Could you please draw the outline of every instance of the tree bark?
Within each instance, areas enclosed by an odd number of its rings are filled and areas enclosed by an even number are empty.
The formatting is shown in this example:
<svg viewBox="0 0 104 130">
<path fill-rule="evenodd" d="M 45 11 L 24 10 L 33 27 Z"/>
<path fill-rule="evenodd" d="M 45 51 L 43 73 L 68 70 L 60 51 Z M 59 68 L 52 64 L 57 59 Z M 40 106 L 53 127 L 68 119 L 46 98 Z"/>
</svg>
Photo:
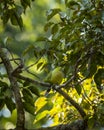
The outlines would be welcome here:
<svg viewBox="0 0 104 130">
<path fill-rule="evenodd" d="M 18 84 L 16 78 L 12 75 L 13 69 L 12 65 L 11 64 L 7 54 L 4 49 L 0 46 L 0 56 L 7 72 L 8 77 L 9 79 L 11 88 L 13 92 L 16 104 L 17 112 L 17 119 L 16 130 L 24 130 L 25 117 L 24 114 L 23 106 L 21 97 Z"/>
</svg>

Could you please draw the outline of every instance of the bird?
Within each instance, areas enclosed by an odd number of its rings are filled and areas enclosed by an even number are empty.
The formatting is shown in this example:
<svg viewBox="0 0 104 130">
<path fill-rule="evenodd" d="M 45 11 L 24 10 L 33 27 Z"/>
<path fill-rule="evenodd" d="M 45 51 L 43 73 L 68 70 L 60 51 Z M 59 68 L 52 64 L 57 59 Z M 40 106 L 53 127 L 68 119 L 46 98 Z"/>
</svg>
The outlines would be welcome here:
<svg viewBox="0 0 104 130">
<path fill-rule="evenodd" d="M 64 73 L 62 71 L 62 67 L 57 67 L 51 71 L 47 76 L 45 80 L 45 82 L 48 82 L 52 84 L 60 85 L 64 77 Z"/>
</svg>

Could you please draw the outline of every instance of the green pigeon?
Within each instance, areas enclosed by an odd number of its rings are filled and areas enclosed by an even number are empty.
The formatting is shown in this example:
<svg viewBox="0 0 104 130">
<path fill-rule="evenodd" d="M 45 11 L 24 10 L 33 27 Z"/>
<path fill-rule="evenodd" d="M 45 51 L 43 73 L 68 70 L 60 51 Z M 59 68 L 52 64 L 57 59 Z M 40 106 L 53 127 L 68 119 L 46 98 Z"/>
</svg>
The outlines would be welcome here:
<svg viewBox="0 0 104 130">
<path fill-rule="evenodd" d="M 64 79 L 64 73 L 63 75 L 62 68 L 60 67 L 56 67 L 55 69 L 50 72 L 47 76 L 45 80 L 45 82 L 49 82 L 50 83 L 59 85 L 62 81 L 63 77 Z"/>
</svg>

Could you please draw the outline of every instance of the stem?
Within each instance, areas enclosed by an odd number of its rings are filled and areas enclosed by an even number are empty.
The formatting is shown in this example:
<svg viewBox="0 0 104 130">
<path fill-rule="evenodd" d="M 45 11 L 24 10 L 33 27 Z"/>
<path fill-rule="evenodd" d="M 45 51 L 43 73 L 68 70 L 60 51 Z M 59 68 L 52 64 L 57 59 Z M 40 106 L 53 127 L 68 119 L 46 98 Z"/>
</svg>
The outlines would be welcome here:
<svg viewBox="0 0 104 130">
<path fill-rule="evenodd" d="M 13 91 L 14 97 L 16 102 L 17 112 L 17 119 L 16 130 L 23 130 L 24 128 L 25 119 L 23 107 L 21 96 L 19 91 L 19 87 L 16 79 L 12 74 L 13 70 L 13 68 L 8 57 L 7 56 L 7 55 L 3 49 L 3 47 L 2 49 L 0 45 L 0 56 L 5 67 L 7 72 L 11 87 Z"/>
</svg>

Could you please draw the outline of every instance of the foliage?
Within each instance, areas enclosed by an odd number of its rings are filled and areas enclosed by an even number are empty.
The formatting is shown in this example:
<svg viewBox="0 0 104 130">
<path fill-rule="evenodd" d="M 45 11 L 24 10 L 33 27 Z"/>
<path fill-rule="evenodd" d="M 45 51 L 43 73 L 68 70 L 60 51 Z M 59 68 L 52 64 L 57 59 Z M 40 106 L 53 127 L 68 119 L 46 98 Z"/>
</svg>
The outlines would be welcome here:
<svg viewBox="0 0 104 130">
<path fill-rule="evenodd" d="M 18 26 L 22 29 L 23 28 L 23 24 L 22 17 L 21 16 L 24 11 L 24 14 L 26 9 L 29 5 L 29 8 L 31 4 L 31 0 L 20 0 L 15 2 L 14 0 L 7 0 L 5 1 L 1 0 L 0 7 L 0 13 L 1 11 L 0 15 L 4 25 L 10 20 L 13 25 L 20 25 Z"/>
<path fill-rule="evenodd" d="M 80 114 L 73 106 L 70 102 L 66 101 L 64 96 L 57 93 L 57 88 L 63 90 L 81 106 L 86 113 L 88 120 L 88 125 L 91 129 L 94 126 L 104 126 L 104 108 L 104 41 L 104 4 L 103 0 L 96 0 L 98 1 L 90 0 L 65 0 L 65 8 L 54 8 L 47 11 L 47 22 L 43 30 L 47 33 L 43 36 L 39 36 L 35 42 L 31 44 L 24 50 L 22 54 L 22 58 L 9 53 L 10 55 L 11 62 L 14 61 L 13 66 L 18 69 L 19 65 L 23 64 L 21 71 L 22 76 L 26 76 L 32 79 L 31 80 L 24 78 L 19 77 L 16 68 L 14 71 L 14 76 L 17 77 L 20 88 L 21 96 L 25 110 L 33 115 L 34 115 L 34 124 L 35 128 L 39 127 L 44 126 L 44 124 L 53 126 L 62 123 L 68 123 L 76 120 L 82 118 Z M 1 1 L 0 7 L 1 17 L 4 24 L 6 24 L 10 18 L 12 25 L 18 25 L 22 30 L 23 26 L 22 18 L 21 16 L 22 14 L 30 4 L 30 0 L 21 0 L 19 6 L 13 1 L 6 0 L 8 1 Z M 5 104 L 11 113 L 16 108 L 15 103 L 13 99 L 13 95 L 11 92 L 11 88 L 6 80 L 8 79 L 6 72 L 4 73 L 0 73 L 1 80 L 0 81 L 0 110 L 2 110 Z M 54 89 L 54 85 L 50 85 L 52 89 L 48 92 L 47 84 L 44 84 L 45 77 L 47 76 L 49 72 L 60 66 L 65 76 L 61 85 L 55 85 Z M 32 83 L 33 79 L 39 82 L 35 84 Z M 19 63 L 14 59 L 19 58 Z M 8 105 L 8 100 L 11 102 Z M 3 69 L 5 68 L 2 66 Z"/>
</svg>

